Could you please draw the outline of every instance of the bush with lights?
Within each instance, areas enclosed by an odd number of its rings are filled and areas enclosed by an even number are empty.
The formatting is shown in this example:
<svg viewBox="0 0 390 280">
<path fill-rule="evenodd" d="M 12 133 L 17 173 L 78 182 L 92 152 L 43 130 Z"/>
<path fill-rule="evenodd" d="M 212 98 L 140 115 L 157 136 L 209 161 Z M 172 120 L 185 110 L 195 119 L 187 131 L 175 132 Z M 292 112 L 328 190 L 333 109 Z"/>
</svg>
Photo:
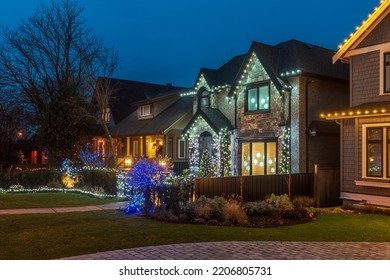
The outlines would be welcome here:
<svg viewBox="0 0 390 280">
<path fill-rule="evenodd" d="M 132 213 L 139 213 L 148 214 L 153 211 L 156 205 L 159 205 L 164 202 L 163 191 L 166 186 L 166 181 L 168 173 L 166 168 L 153 159 L 142 159 L 136 163 L 126 176 L 128 177 L 126 195 L 130 200 L 127 208 L 125 212 L 129 214 Z"/>
</svg>

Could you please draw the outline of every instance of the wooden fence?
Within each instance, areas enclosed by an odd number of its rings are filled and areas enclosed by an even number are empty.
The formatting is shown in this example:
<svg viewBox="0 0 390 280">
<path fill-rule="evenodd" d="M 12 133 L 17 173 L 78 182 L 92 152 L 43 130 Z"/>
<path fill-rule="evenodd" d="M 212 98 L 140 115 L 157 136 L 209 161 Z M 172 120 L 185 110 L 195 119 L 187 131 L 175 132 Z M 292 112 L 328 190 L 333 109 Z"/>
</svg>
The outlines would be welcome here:
<svg viewBox="0 0 390 280">
<path fill-rule="evenodd" d="M 340 168 L 332 168 L 320 167 L 317 165 L 315 165 L 314 188 L 314 196 L 316 203 L 319 207 L 326 207 L 339 205 L 341 204 L 340 195 Z"/>
<path fill-rule="evenodd" d="M 266 196 L 273 193 L 276 195 L 287 194 L 289 193 L 288 185 L 289 175 L 265 175 L 263 176 L 236 176 L 228 177 L 206 178 L 195 178 L 195 195 L 198 196 L 204 195 L 208 197 L 221 196 L 241 196 L 244 202 L 262 200 Z M 291 186 L 290 190 L 292 196 L 301 195 L 313 196 L 313 173 L 301 173 L 299 174 L 291 174 Z"/>
<path fill-rule="evenodd" d="M 244 202 L 263 200 L 265 196 L 272 194 L 279 195 L 290 193 L 292 197 L 302 195 L 313 197 L 317 207 L 323 207 L 340 205 L 340 172 L 339 168 L 322 168 L 315 166 L 315 173 L 308 173 L 290 174 L 291 185 L 290 192 L 288 187 L 289 175 L 273 175 L 251 176 L 238 176 L 226 177 L 204 178 L 195 178 L 195 193 L 196 197 L 203 195 L 207 197 L 222 196 L 240 196 Z"/>
</svg>

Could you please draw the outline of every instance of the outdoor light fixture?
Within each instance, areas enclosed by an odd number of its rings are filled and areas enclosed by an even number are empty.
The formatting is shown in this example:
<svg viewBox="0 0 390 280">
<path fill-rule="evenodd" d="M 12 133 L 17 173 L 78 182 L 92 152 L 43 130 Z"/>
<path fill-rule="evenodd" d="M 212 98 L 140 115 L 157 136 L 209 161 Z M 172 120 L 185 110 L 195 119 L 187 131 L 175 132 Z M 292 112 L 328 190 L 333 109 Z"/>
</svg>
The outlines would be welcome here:
<svg viewBox="0 0 390 280">
<path fill-rule="evenodd" d="M 125 161 L 125 165 L 126 167 L 130 167 L 132 163 L 132 162 L 131 158 L 126 158 Z"/>
</svg>

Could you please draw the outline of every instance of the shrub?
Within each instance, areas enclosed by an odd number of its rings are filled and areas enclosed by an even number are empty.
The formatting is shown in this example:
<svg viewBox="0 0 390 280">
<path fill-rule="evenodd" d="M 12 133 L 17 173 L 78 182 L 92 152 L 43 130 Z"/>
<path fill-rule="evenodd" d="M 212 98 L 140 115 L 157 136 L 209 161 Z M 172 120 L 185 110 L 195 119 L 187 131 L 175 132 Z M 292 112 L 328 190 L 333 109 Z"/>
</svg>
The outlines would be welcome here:
<svg viewBox="0 0 390 280">
<path fill-rule="evenodd" d="M 80 182 L 79 185 L 86 190 L 95 192 L 102 191 L 107 194 L 112 195 L 117 195 L 117 179 L 118 175 L 116 170 L 104 168 L 84 168 L 79 171 Z"/>
<path fill-rule="evenodd" d="M 271 194 L 269 198 L 266 199 L 266 201 L 270 210 L 279 211 L 285 211 L 292 210 L 295 208 L 294 207 L 287 194 L 276 196 L 275 194 Z"/>
<path fill-rule="evenodd" d="M 8 181 L 8 186 L 18 184 L 23 185 L 25 189 L 32 189 L 44 186 L 46 186 L 50 181 L 54 180 L 61 181 L 61 173 L 57 169 L 53 168 L 23 168 L 25 169 L 17 168 L 14 169 L 9 170 L 6 180 Z"/>
<path fill-rule="evenodd" d="M 296 196 L 292 201 L 293 204 L 295 208 L 299 208 L 314 207 L 315 203 L 314 198 L 307 196 Z"/>
<path fill-rule="evenodd" d="M 245 204 L 243 208 L 244 208 L 245 212 L 250 216 L 264 215 L 268 213 L 270 210 L 266 201 L 258 201 L 256 202 L 249 202 Z"/>
<path fill-rule="evenodd" d="M 224 219 L 225 221 L 229 221 L 234 224 L 239 225 L 247 225 L 248 223 L 248 218 L 239 201 L 240 200 L 234 199 L 229 199 L 225 205 L 223 215 L 224 215 Z"/>
<path fill-rule="evenodd" d="M 221 221 L 224 217 L 224 213 L 226 204 L 226 200 L 222 197 L 214 197 L 214 199 L 206 198 L 205 196 L 201 196 L 198 200 L 188 205 L 186 212 L 191 218 L 201 218 L 207 220 L 215 219 Z"/>
</svg>

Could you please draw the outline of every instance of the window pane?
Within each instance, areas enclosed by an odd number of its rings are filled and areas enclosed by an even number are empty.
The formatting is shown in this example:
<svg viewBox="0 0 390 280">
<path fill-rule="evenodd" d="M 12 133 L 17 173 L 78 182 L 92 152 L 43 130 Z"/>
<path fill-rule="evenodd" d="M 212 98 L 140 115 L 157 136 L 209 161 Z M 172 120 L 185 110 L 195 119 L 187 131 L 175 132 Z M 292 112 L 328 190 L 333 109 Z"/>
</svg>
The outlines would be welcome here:
<svg viewBox="0 0 390 280">
<path fill-rule="evenodd" d="M 386 65 L 385 70 L 385 90 L 386 92 L 390 92 L 390 65 Z"/>
<path fill-rule="evenodd" d="M 265 110 L 269 109 L 269 87 L 268 85 L 259 88 L 259 105 L 261 110 Z"/>
<path fill-rule="evenodd" d="M 381 141 L 382 139 L 382 133 L 383 129 L 381 128 L 368 128 L 367 131 L 367 140 L 370 141 Z"/>
<path fill-rule="evenodd" d="M 248 101 L 247 108 L 248 106 L 248 111 L 254 111 L 258 110 L 258 101 L 257 92 L 257 88 L 253 88 L 248 90 L 248 95 L 247 97 Z"/>
<path fill-rule="evenodd" d="M 185 158 L 185 141 L 182 139 L 181 138 L 178 142 L 178 158 Z"/>
<path fill-rule="evenodd" d="M 382 143 L 368 143 L 367 146 L 367 176 L 382 176 Z"/>
<path fill-rule="evenodd" d="M 276 143 L 274 142 L 269 142 L 271 143 L 267 143 L 267 158 L 266 156 L 267 164 L 267 174 L 276 174 L 276 170 L 277 166 L 276 165 L 277 161 L 276 156 L 277 158 L 276 151 Z"/>
<path fill-rule="evenodd" d="M 389 64 L 390 60 L 390 54 L 385 54 L 385 62 L 388 62 Z"/>
<path fill-rule="evenodd" d="M 241 172 L 243 176 L 250 175 L 250 144 L 248 143 L 243 143 L 242 146 L 242 172 Z"/>
<path fill-rule="evenodd" d="M 265 173 L 266 159 L 264 151 L 265 149 L 265 144 L 261 142 L 256 142 L 252 143 L 252 175 L 264 175 Z"/>
</svg>

